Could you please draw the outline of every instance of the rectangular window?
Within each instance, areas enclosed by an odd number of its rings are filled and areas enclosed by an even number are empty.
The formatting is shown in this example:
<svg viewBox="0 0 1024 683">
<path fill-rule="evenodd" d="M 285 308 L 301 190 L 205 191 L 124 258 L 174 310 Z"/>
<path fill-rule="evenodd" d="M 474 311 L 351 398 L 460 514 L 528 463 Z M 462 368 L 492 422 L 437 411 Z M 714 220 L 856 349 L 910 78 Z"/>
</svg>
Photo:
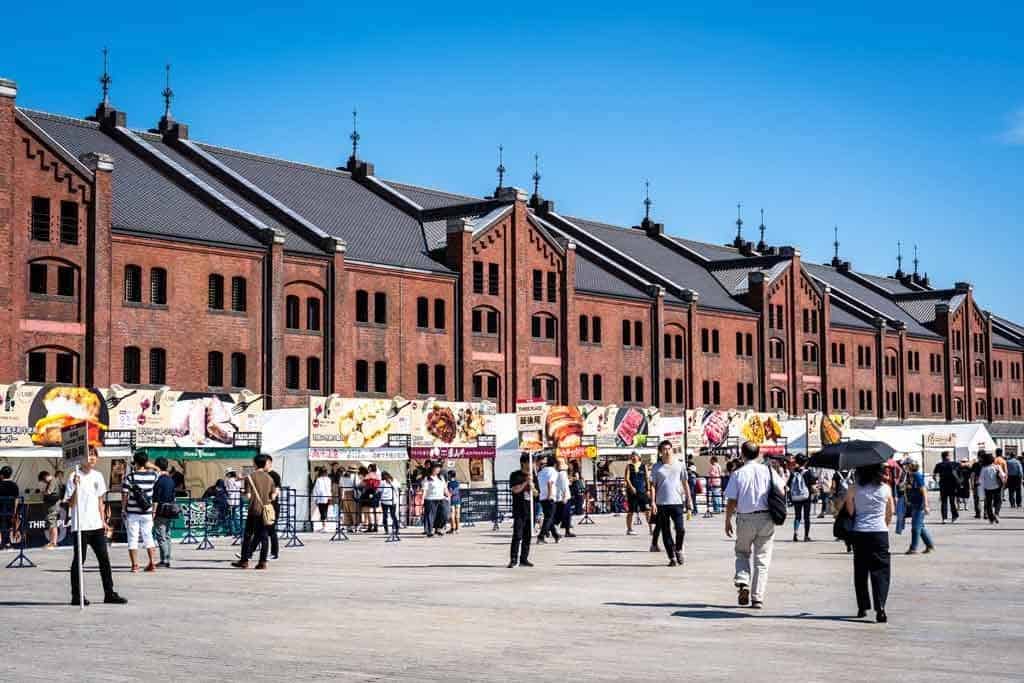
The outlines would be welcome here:
<svg viewBox="0 0 1024 683">
<path fill-rule="evenodd" d="M 124 299 L 126 302 L 141 303 L 142 299 L 141 268 L 136 265 L 126 265 L 124 271 Z"/>
<path fill-rule="evenodd" d="M 362 322 L 364 323 L 369 321 L 369 308 L 368 293 L 364 290 L 357 290 L 355 300 L 355 312 L 356 322 Z M 298 315 L 297 310 L 297 302 L 296 305 L 296 320 Z M 298 326 L 296 321 L 296 327 Z"/>
<path fill-rule="evenodd" d="M 472 267 L 472 282 L 473 292 L 476 294 L 483 294 L 484 290 L 484 270 L 483 263 L 479 261 L 474 261 Z"/>
<path fill-rule="evenodd" d="M 321 328 L 321 320 L 320 299 L 311 297 L 307 299 L 307 330 L 318 332 Z"/>
<path fill-rule="evenodd" d="M 702 328 L 701 333 L 701 349 L 703 353 L 710 353 L 710 331 L 706 328 Z"/>
<path fill-rule="evenodd" d="M 557 336 L 556 329 L 556 320 L 551 317 L 545 317 L 545 337 L 550 340 L 555 340 Z"/>
<path fill-rule="evenodd" d="M 499 396 L 498 385 L 498 379 L 496 375 L 487 375 L 487 391 L 486 398 L 497 400 Z"/>
<path fill-rule="evenodd" d="M 497 335 L 499 331 L 498 328 L 498 315 L 497 311 L 489 310 L 487 313 L 487 334 L 492 335 Z"/>
<path fill-rule="evenodd" d="M 446 382 L 446 369 L 444 365 L 439 364 L 434 366 L 434 387 L 435 395 L 444 397 L 447 393 Z"/>
<path fill-rule="evenodd" d="M 238 276 L 232 278 L 231 303 L 231 309 L 236 312 L 245 312 L 247 308 L 247 302 L 246 279 Z"/>
<path fill-rule="evenodd" d="M 492 296 L 498 296 L 500 292 L 499 265 L 495 263 L 490 263 L 488 266 L 488 294 Z"/>
<path fill-rule="evenodd" d="M 810 333 L 809 314 L 809 309 L 802 309 L 802 324 L 804 334 Z"/>
<path fill-rule="evenodd" d="M 635 347 L 643 347 L 643 326 L 641 321 L 634 321 L 634 328 L 633 341 Z"/>
<path fill-rule="evenodd" d="M 779 329 L 784 329 L 783 305 L 776 305 L 776 322 Z"/>
<path fill-rule="evenodd" d="M 671 335 L 667 333 L 663 335 L 663 354 L 665 359 L 671 359 L 672 355 L 671 339 Z"/>
<path fill-rule="evenodd" d="M 167 364 L 166 357 L 166 351 L 161 348 L 152 348 L 149 354 L 149 383 L 153 385 L 162 385 L 166 383 L 166 368 Z"/>
<path fill-rule="evenodd" d="M 77 202 L 69 201 L 61 201 L 60 228 L 60 241 L 65 244 L 74 245 L 78 244 L 78 233 L 79 207 Z"/>
<path fill-rule="evenodd" d="M 37 241 L 49 241 L 50 231 L 50 199 L 42 197 L 33 197 L 31 204 L 31 214 L 30 239 Z"/>
<path fill-rule="evenodd" d="M 840 344 L 839 349 L 839 363 L 842 367 L 846 365 L 845 349 L 845 344 Z"/>
<path fill-rule="evenodd" d="M 677 404 L 681 404 L 685 403 L 683 381 L 680 379 L 676 379 L 674 382 L 676 401 Z"/>
<path fill-rule="evenodd" d="M 632 347 L 631 333 L 632 329 L 629 321 L 625 320 L 622 323 L 622 345 L 625 347 Z"/>
<path fill-rule="evenodd" d="M 702 403 L 705 405 L 709 405 L 711 400 L 710 389 L 710 383 L 707 379 L 702 382 Z"/>
<path fill-rule="evenodd" d="M 475 334 L 482 333 L 482 319 L 483 311 L 480 309 L 474 309 L 471 313 L 471 331 Z"/>
<path fill-rule="evenodd" d="M 719 354 L 719 333 L 717 329 L 711 331 L 711 354 Z"/>
<path fill-rule="evenodd" d="M 46 371 L 46 356 L 45 352 L 36 352 L 28 352 L 28 381 L 33 382 L 47 382 Z"/>
<path fill-rule="evenodd" d="M 579 318 L 579 339 L 581 343 L 587 343 L 589 340 L 589 318 L 582 314 Z"/>
<path fill-rule="evenodd" d="M 434 328 L 438 330 L 443 330 L 446 326 L 445 303 L 443 299 L 438 298 L 434 300 Z"/>
<path fill-rule="evenodd" d="M 601 329 L 601 318 L 596 316 L 591 318 L 592 326 L 591 324 L 592 330 L 592 342 L 595 344 L 601 344 L 601 336 L 602 338 Z"/>
<path fill-rule="evenodd" d="M 535 269 L 532 272 L 532 296 L 534 301 L 543 301 L 543 274 L 541 270 Z"/>
<path fill-rule="evenodd" d="M 286 356 L 285 373 L 285 380 L 286 388 L 292 390 L 296 390 L 300 388 L 299 381 L 299 375 L 300 361 L 297 356 Z"/>
<path fill-rule="evenodd" d="M 683 357 L 683 339 L 682 335 L 674 335 L 674 358 L 680 361 Z"/>
<path fill-rule="evenodd" d="M 602 376 L 598 374 L 594 374 L 592 381 L 593 399 L 595 401 L 601 401 L 602 399 L 603 388 L 602 385 Z"/>
<path fill-rule="evenodd" d="M 383 292 L 375 292 L 374 297 L 374 322 L 383 325 L 387 324 L 388 319 L 387 314 L 387 294 Z"/>
<path fill-rule="evenodd" d="M 362 393 L 367 393 L 369 384 L 368 373 L 368 362 L 364 360 L 357 360 L 355 370 L 355 381 L 356 391 Z"/>
<path fill-rule="evenodd" d="M 151 293 L 151 303 L 155 305 L 167 305 L 167 283 L 166 270 L 162 268 L 153 268 L 151 271 L 150 285 Z"/>
<path fill-rule="evenodd" d="M 534 315 L 531 319 L 531 337 L 534 339 L 538 339 L 542 338 L 542 320 L 540 316 Z"/>
<path fill-rule="evenodd" d="M 417 319 L 416 326 L 421 329 L 429 327 L 429 300 L 425 297 L 417 297 Z"/>
<path fill-rule="evenodd" d="M 232 353 L 231 358 L 231 387 L 247 387 L 246 357 L 245 354 L 239 353 Z"/>
<path fill-rule="evenodd" d="M 712 382 L 712 400 L 714 405 L 720 405 L 720 384 L 717 380 Z"/>
<path fill-rule="evenodd" d="M 321 384 L 321 378 L 320 359 L 316 357 L 309 357 L 306 361 L 306 379 L 307 389 L 311 391 L 319 391 Z"/>
<path fill-rule="evenodd" d="M 739 357 L 743 356 L 743 333 L 737 331 L 735 335 L 736 343 L 736 355 Z"/>
<path fill-rule="evenodd" d="M 387 393 L 387 364 L 383 361 L 376 361 L 374 364 L 374 391 L 378 393 Z"/>
<path fill-rule="evenodd" d="M 208 385 L 211 387 L 219 387 L 223 386 L 223 356 L 221 352 L 214 351 L 208 353 Z"/>
<path fill-rule="evenodd" d="M 589 376 L 585 373 L 581 373 L 579 377 L 579 387 L 580 399 L 586 401 L 590 400 L 589 381 Z"/>
<path fill-rule="evenodd" d="M 632 402 L 633 398 L 632 392 L 633 386 L 632 378 L 629 376 L 624 376 L 623 379 L 622 386 L 623 402 L 627 403 Z"/>
<path fill-rule="evenodd" d="M 743 383 L 737 383 L 737 406 L 745 406 L 745 387 Z"/>
<path fill-rule="evenodd" d="M 642 377 L 635 377 L 635 386 L 634 397 L 636 402 L 641 403 L 644 401 L 644 383 Z"/>
<path fill-rule="evenodd" d="M 141 383 L 141 356 L 140 349 L 136 347 L 125 347 L 123 351 L 123 381 L 127 384 L 137 384 Z"/>
<path fill-rule="evenodd" d="M 482 398 L 483 378 L 481 375 L 477 374 L 472 377 L 472 393 L 471 395 L 473 399 L 478 399 Z"/>
<path fill-rule="evenodd" d="M 768 305 L 768 329 L 775 329 L 775 324 L 774 305 Z"/>
<path fill-rule="evenodd" d="M 557 301 L 558 278 L 557 272 L 547 272 L 547 300 L 549 303 L 553 303 Z"/>
<path fill-rule="evenodd" d="M 58 383 L 75 384 L 74 369 L 74 355 L 67 353 L 56 353 L 56 380 Z"/>
<path fill-rule="evenodd" d="M 208 308 L 215 310 L 223 310 L 224 304 L 224 281 L 222 276 L 218 274 L 211 274 L 208 278 Z M 140 288 L 139 299 L 141 301 L 141 290 Z"/>
<path fill-rule="evenodd" d="M 30 293 L 39 294 L 47 294 L 48 289 L 47 282 L 47 265 L 44 263 L 32 263 L 29 267 L 29 272 L 30 278 L 29 289 Z"/>
<path fill-rule="evenodd" d="M 417 393 L 422 395 L 429 394 L 429 366 L 425 363 L 417 364 Z"/>
<path fill-rule="evenodd" d="M 664 390 L 663 402 L 666 404 L 672 404 L 672 383 L 671 379 L 664 379 Z"/>
</svg>

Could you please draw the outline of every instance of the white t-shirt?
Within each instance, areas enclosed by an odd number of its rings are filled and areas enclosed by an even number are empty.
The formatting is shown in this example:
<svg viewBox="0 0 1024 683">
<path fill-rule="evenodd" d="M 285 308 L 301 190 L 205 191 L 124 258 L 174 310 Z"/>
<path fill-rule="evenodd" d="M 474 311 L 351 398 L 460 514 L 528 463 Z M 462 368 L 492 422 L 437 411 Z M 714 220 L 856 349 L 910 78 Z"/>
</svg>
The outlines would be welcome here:
<svg viewBox="0 0 1024 683">
<path fill-rule="evenodd" d="M 725 492 L 726 498 L 736 500 L 737 504 L 736 511 L 740 514 L 746 514 L 755 512 L 768 511 L 768 493 L 770 488 L 772 476 L 767 465 L 754 461 L 746 464 L 734 472 L 730 478 Z M 774 476 L 776 488 L 781 491 L 783 477 Z"/>
<path fill-rule="evenodd" d="M 557 472 L 557 476 L 555 484 L 555 499 L 560 502 L 564 502 L 570 499 L 570 484 L 568 472 L 563 470 Z"/>
<path fill-rule="evenodd" d="M 224 482 L 228 497 L 229 506 L 235 507 L 239 505 L 241 500 L 241 494 L 243 485 L 241 480 L 237 478 L 225 478 Z"/>
<path fill-rule="evenodd" d="M 549 495 L 548 484 L 556 481 L 558 474 L 556 469 L 551 466 L 545 466 L 538 474 L 539 500 L 557 500 L 557 495 L 553 497 Z"/>
<path fill-rule="evenodd" d="M 447 485 L 443 477 L 428 477 L 423 480 L 424 500 L 441 500 L 445 498 L 445 494 L 447 490 Z"/>
<path fill-rule="evenodd" d="M 399 484 L 393 480 L 390 482 L 382 480 L 379 488 L 380 496 L 380 501 L 382 505 L 394 505 L 399 497 Z"/>
<path fill-rule="evenodd" d="M 107 491 L 105 480 L 102 474 L 96 469 L 92 469 L 89 473 L 80 473 L 80 490 L 77 500 L 77 516 L 73 507 L 69 512 L 72 523 L 72 530 L 92 531 L 103 528 L 103 520 L 100 515 L 99 502 Z M 68 479 L 66 490 L 65 501 L 70 500 L 76 489 L 73 476 Z"/>
<path fill-rule="evenodd" d="M 325 475 L 317 478 L 314 484 L 312 495 L 316 504 L 325 504 L 329 503 L 331 499 L 332 485 L 330 478 Z"/>
<path fill-rule="evenodd" d="M 853 531 L 860 532 L 886 532 L 885 514 L 887 501 L 892 495 L 891 488 L 887 483 L 876 485 L 856 486 L 854 497 L 854 507 L 855 513 Z"/>
</svg>

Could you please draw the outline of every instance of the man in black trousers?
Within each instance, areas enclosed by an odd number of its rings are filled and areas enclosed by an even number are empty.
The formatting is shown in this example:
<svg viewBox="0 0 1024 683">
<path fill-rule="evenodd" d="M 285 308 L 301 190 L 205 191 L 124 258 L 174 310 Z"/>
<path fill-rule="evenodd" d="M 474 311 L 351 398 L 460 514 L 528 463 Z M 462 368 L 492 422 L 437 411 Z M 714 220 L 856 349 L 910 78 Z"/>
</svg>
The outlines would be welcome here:
<svg viewBox="0 0 1024 683">
<path fill-rule="evenodd" d="M 947 523 L 947 518 L 951 516 L 953 523 L 957 522 L 959 514 L 956 498 L 960 487 L 960 465 L 953 460 L 950 451 L 943 451 L 941 455 L 941 461 L 937 463 L 933 471 L 933 478 L 939 483 L 942 524 Z"/>
<path fill-rule="evenodd" d="M 520 457 L 521 469 L 511 473 L 509 479 L 510 492 L 512 497 L 513 531 L 511 546 L 511 557 L 508 568 L 513 568 L 517 566 L 532 567 L 528 559 L 532 533 L 530 515 L 530 507 L 533 503 L 532 494 L 532 483 L 530 475 L 530 457 L 527 453 Z"/>
</svg>

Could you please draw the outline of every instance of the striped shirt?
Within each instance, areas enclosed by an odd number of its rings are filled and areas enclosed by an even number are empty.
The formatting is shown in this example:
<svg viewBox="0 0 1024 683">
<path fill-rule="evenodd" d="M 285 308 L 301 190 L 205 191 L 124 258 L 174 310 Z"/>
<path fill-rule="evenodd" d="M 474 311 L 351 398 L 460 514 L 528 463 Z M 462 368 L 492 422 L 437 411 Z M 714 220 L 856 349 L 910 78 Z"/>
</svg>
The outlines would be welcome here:
<svg viewBox="0 0 1024 683">
<path fill-rule="evenodd" d="M 159 475 L 157 471 L 148 469 L 143 471 L 132 471 L 126 475 L 122 484 L 122 493 L 127 495 L 127 501 L 126 512 L 129 514 L 148 514 L 151 510 L 141 510 L 131 494 L 131 484 L 136 485 L 140 489 L 152 500 L 153 490 Z"/>
</svg>

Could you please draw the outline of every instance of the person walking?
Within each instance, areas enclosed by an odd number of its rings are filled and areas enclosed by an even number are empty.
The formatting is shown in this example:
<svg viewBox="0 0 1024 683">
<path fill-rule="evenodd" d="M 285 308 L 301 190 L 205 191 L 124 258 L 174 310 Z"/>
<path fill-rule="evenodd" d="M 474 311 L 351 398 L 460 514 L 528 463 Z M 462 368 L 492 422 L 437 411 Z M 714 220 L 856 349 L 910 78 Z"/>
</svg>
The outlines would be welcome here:
<svg viewBox="0 0 1024 683">
<path fill-rule="evenodd" d="M 697 497 L 698 489 L 698 474 L 697 469 L 692 457 L 688 457 L 686 468 L 689 491 L 689 498 L 691 505 L 691 511 L 694 516 L 699 514 Z"/>
<path fill-rule="evenodd" d="M 760 461 L 758 445 L 748 441 L 742 444 L 741 449 L 744 464 L 732 474 L 725 492 L 727 501 L 725 519 L 725 532 L 727 537 L 732 538 L 735 531 L 735 566 L 734 583 L 738 591 L 738 601 L 741 606 L 749 604 L 758 610 L 763 607 L 776 527 L 769 512 L 768 496 L 773 485 L 779 494 L 783 494 L 783 481 L 765 464 Z"/>
<path fill-rule="evenodd" d="M 249 562 L 258 544 L 260 556 L 255 569 L 266 570 L 269 548 L 268 529 L 264 519 L 264 506 L 272 504 L 275 493 L 274 481 L 267 472 L 269 466 L 268 455 L 258 453 L 253 459 L 255 469 L 252 474 L 246 477 L 244 490 L 249 502 L 243 537 L 240 559 L 231 565 L 244 570 L 249 567 Z"/>
<path fill-rule="evenodd" d="M 950 451 L 942 451 L 941 460 L 936 465 L 933 471 L 933 477 L 939 486 L 942 523 L 947 524 L 947 517 L 951 517 L 953 523 L 957 522 L 959 515 L 957 497 L 960 486 L 960 465 L 953 460 Z"/>
<path fill-rule="evenodd" d="M 723 490 L 722 469 L 719 464 L 717 456 L 711 456 L 709 462 L 708 481 L 707 479 L 713 511 L 716 515 L 722 511 L 722 492 Z"/>
<path fill-rule="evenodd" d="M 244 531 L 243 524 L 244 514 L 242 508 L 242 483 L 234 469 L 229 469 L 225 474 L 223 481 L 223 485 L 226 492 L 227 514 L 228 516 L 230 533 L 236 536 Z"/>
<path fill-rule="evenodd" d="M 529 567 L 534 566 L 529 560 L 529 555 L 532 533 L 530 525 L 530 507 L 532 503 L 532 481 L 530 475 L 530 455 L 523 453 L 520 458 L 520 469 L 511 473 L 509 479 L 509 486 L 512 499 L 513 527 L 508 568 L 515 568 L 516 566 Z"/>
<path fill-rule="evenodd" d="M 98 461 L 98 454 L 95 448 L 90 446 L 85 461 L 68 482 L 64 499 L 72 516 L 71 524 L 74 552 L 70 573 L 71 593 L 71 605 L 89 604 L 88 600 L 84 598 L 79 580 L 79 557 L 83 565 L 86 559 L 85 546 L 91 547 L 98 563 L 104 594 L 104 604 L 126 604 L 127 600 L 119 595 L 114 588 L 106 536 L 109 526 L 106 520 L 106 507 L 103 498 L 107 491 L 106 483 L 102 474 L 95 468 Z M 81 545 L 78 539 L 81 530 Z"/>
<path fill-rule="evenodd" d="M 389 534 L 389 516 L 392 524 L 394 538 L 398 540 L 400 527 L 397 515 L 397 508 L 400 498 L 400 492 L 399 487 L 389 472 L 385 471 L 382 474 L 382 479 L 380 489 L 380 500 L 382 511 L 382 517 L 385 534 Z"/>
<path fill-rule="evenodd" d="M 1008 493 L 1008 500 L 1009 504 L 1012 509 L 1019 509 L 1022 505 L 1022 485 L 1024 485 L 1024 468 L 1018 455 L 1014 453 L 1007 457 L 1007 477 L 1006 486 Z"/>
<path fill-rule="evenodd" d="M 571 487 L 567 463 L 562 457 L 557 459 L 557 475 L 555 488 L 556 496 L 555 516 L 558 524 L 564 531 L 564 537 L 573 537 L 577 536 L 572 532 L 572 516 Z"/>
<path fill-rule="evenodd" d="M 46 533 L 47 541 L 46 550 L 57 548 L 60 520 L 62 496 L 60 490 L 60 484 L 57 478 L 46 471 L 41 471 L 38 476 L 38 480 L 42 487 L 42 496 L 44 505 L 46 509 Z"/>
<path fill-rule="evenodd" d="M 978 455 L 971 464 L 970 470 L 971 474 L 970 481 L 970 485 L 975 515 L 975 519 L 981 519 L 981 501 L 984 496 L 983 490 L 981 484 L 981 471 L 983 466 L 980 456 L 983 451 L 979 451 Z"/>
<path fill-rule="evenodd" d="M 274 491 L 272 497 L 272 505 L 274 509 L 274 523 L 267 526 L 267 530 L 270 549 L 270 559 L 276 560 L 279 559 L 279 539 L 277 527 L 278 522 L 281 518 L 280 509 L 282 485 L 282 481 L 280 475 L 273 468 L 273 457 L 267 454 L 267 472 L 274 483 Z"/>
<path fill-rule="evenodd" d="M 787 487 L 794 510 L 793 531 L 793 542 L 797 542 L 799 526 L 803 523 L 804 529 L 804 542 L 811 541 L 810 533 L 811 517 L 814 493 L 817 485 L 818 477 L 806 467 L 808 457 L 803 454 L 796 456 L 796 465 L 790 474 Z"/>
<path fill-rule="evenodd" d="M 663 440 L 658 445 L 659 461 L 652 470 L 652 486 L 654 494 L 652 512 L 657 518 L 657 527 L 661 530 L 662 541 L 669 560 L 668 567 L 682 566 L 684 562 L 685 514 L 690 507 L 689 483 L 686 468 L 674 456 L 671 441 Z M 673 540 L 672 526 L 676 534 Z"/>
<path fill-rule="evenodd" d="M 125 527 L 132 574 L 141 571 L 137 555 L 140 542 L 148 555 L 149 562 L 145 568 L 146 573 L 156 571 L 156 544 L 153 537 L 154 506 L 152 499 L 153 491 L 160 473 L 148 466 L 148 455 L 143 451 L 137 451 L 133 456 L 134 469 L 122 480 L 122 508 L 125 512 Z"/>
<path fill-rule="evenodd" d="M 171 568 L 172 546 L 170 527 L 173 521 L 178 515 L 176 505 L 175 483 L 168 470 L 168 460 L 162 456 L 154 461 L 159 475 L 154 486 L 152 499 L 154 508 L 153 533 L 159 551 L 160 561 L 157 566 L 167 568 Z"/>
<path fill-rule="evenodd" d="M 422 484 L 424 496 L 424 504 L 423 521 L 426 537 L 435 537 L 435 527 L 439 514 L 443 514 L 441 507 L 448 494 L 447 484 L 441 474 L 441 464 L 436 462 L 430 465 L 430 474 L 423 479 Z"/>
<path fill-rule="evenodd" d="M 627 464 L 624 482 L 626 490 L 628 508 L 625 519 L 627 536 L 637 533 L 633 530 L 634 517 L 638 524 L 643 513 L 649 526 L 651 521 L 649 512 L 650 500 L 647 492 L 649 477 L 647 466 L 642 462 L 638 453 L 635 451 L 631 453 L 629 463 Z"/>
<path fill-rule="evenodd" d="M 984 504 L 985 518 L 992 524 L 999 524 L 1000 511 L 998 501 L 1002 493 L 1003 472 L 992 455 L 980 452 L 978 457 L 982 465 L 980 476 L 980 481 L 984 496 Z"/>
<path fill-rule="evenodd" d="M 338 480 L 338 484 L 342 511 L 343 511 L 343 524 L 346 530 L 353 533 L 358 523 L 358 514 L 356 500 L 356 489 L 359 483 L 354 469 L 350 468 L 345 468 Z"/>
<path fill-rule="evenodd" d="M 449 470 L 447 486 L 449 497 L 451 511 L 449 523 L 450 527 L 447 533 L 452 534 L 457 533 L 460 528 L 461 506 L 461 483 L 457 477 L 457 472 L 454 470 Z"/>
<path fill-rule="evenodd" d="M 826 514 L 830 509 L 831 483 L 832 472 L 821 467 L 817 472 L 818 481 L 817 484 L 818 497 L 820 504 L 820 510 L 817 518 L 824 518 Z"/>
<path fill-rule="evenodd" d="M 853 520 L 852 539 L 854 554 L 854 583 L 858 609 L 858 618 L 864 618 L 873 604 L 877 623 L 887 623 L 886 603 L 890 585 L 891 571 L 888 528 L 892 522 L 895 511 L 891 487 L 882 481 L 883 469 L 881 465 L 858 468 L 855 472 L 856 482 L 848 492 L 845 502 L 847 512 Z"/>
<path fill-rule="evenodd" d="M 1003 502 L 1003 494 L 1008 477 L 1008 466 L 1007 461 L 1003 456 L 1003 448 L 996 448 L 993 463 L 999 468 L 1001 476 L 1000 479 L 1000 487 L 999 494 L 996 498 L 994 507 L 997 518 L 1001 515 L 1001 511 Z"/>
<path fill-rule="evenodd" d="M 910 513 L 912 526 L 911 535 L 911 544 L 906 554 L 910 555 L 917 554 L 919 542 L 923 541 L 925 545 L 924 553 L 928 554 L 935 550 L 934 542 L 926 525 L 926 515 L 930 512 L 924 475 L 920 470 L 920 466 L 916 460 L 910 460 L 907 466 L 909 471 L 907 478 L 906 498 Z"/>
<path fill-rule="evenodd" d="M 332 482 L 324 467 L 318 467 L 316 470 L 316 478 L 313 485 L 312 496 L 320 517 L 321 524 L 320 533 L 327 533 L 327 523 L 332 495 Z"/>
<path fill-rule="evenodd" d="M 537 538 L 537 544 L 546 543 L 549 533 L 557 544 L 561 538 L 557 531 L 556 505 L 557 499 L 556 487 L 558 475 L 556 467 L 557 461 L 555 455 L 548 455 L 545 465 L 537 475 L 539 493 L 538 497 L 543 514 L 543 523 Z"/>
</svg>

